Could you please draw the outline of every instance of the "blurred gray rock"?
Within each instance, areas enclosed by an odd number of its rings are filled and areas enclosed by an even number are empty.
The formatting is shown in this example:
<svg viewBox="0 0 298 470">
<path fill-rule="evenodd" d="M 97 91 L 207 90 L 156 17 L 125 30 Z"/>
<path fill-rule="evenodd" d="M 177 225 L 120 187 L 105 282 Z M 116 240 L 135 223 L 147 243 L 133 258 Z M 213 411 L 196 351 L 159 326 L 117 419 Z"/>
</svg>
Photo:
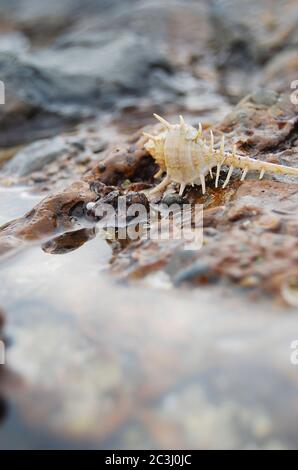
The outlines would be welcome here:
<svg viewBox="0 0 298 470">
<path fill-rule="evenodd" d="M 260 81 L 262 86 L 269 86 L 275 90 L 279 92 L 291 93 L 293 91 L 290 87 L 292 81 L 297 80 L 298 76 L 298 52 L 297 48 L 293 49 L 287 49 L 273 56 L 271 60 L 267 62 L 266 66 L 264 67 L 262 76 Z"/>
<path fill-rule="evenodd" d="M 270 58 L 271 54 L 278 50 L 289 47 L 293 47 L 296 43 L 297 38 L 298 12 L 295 2 L 288 0 L 281 2 L 277 0 L 212 0 L 210 3 L 210 19 L 213 26 L 213 39 L 218 49 L 221 53 L 226 52 L 225 58 L 228 64 L 236 63 L 245 67 L 249 66 L 249 62 L 261 64 Z"/>
<path fill-rule="evenodd" d="M 277 0 L 212 0 L 209 4 L 210 23 L 212 27 L 212 43 L 216 53 L 216 60 L 220 76 L 222 91 L 230 97 L 232 102 L 236 104 L 238 100 L 254 89 L 258 85 L 274 87 L 277 91 L 285 91 L 288 75 L 281 86 L 282 79 L 276 79 L 263 80 L 262 74 L 264 65 L 273 60 L 275 65 L 276 53 L 282 50 L 281 54 L 296 50 L 298 42 L 298 11 L 294 1 L 288 0 L 281 2 Z M 271 66 L 267 74 L 271 75 Z M 288 64 L 284 66 L 289 69 Z M 295 64 L 291 66 L 294 70 Z"/>
<path fill-rule="evenodd" d="M 95 109 L 99 106 L 116 104 L 120 93 L 130 93 L 134 94 L 145 93 L 148 88 L 151 72 L 159 68 L 167 70 L 169 67 L 166 60 L 157 48 L 153 47 L 147 40 L 134 33 L 128 32 L 121 34 L 106 35 L 91 39 L 87 38 L 82 42 L 68 46 L 43 50 L 31 56 L 27 60 L 30 65 L 46 71 L 66 80 L 71 91 L 73 81 L 79 85 L 79 90 L 75 89 L 75 95 L 80 95 L 89 109 Z M 84 103 L 80 103 L 80 108 L 76 111 L 81 113 Z M 56 106 L 53 102 L 50 107 Z M 62 98 L 58 96 L 58 101 Z"/>
<path fill-rule="evenodd" d="M 26 147 L 17 153 L 4 167 L 4 174 L 22 177 L 36 171 L 42 170 L 45 165 L 52 162 L 60 156 L 69 151 L 70 146 L 64 138 L 59 136 L 53 139 L 47 139 L 36 142 Z"/>
<path fill-rule="evenodd" d="M 146 95 L 150 90 L 151 75 L 159 68 L 167 73 L 169 66 L 157 48 L 153 48 L 147 40 L 133 33 L 127 33 L 106 38 L 92 44 L 46 49 L 22 57 L 6 52 L 0 52 L 0 76 L 6 87 L 6 105 L 0 109 L 0 120 L 2 131 L 0 135 L 0 144 L 5 146 L 32 139 L 52 135 L 58 128 L 95 115 L 107 108 L 111 109 L 116 108 L 122 97 Z M 31 116 L 37 118 L 30 123 Z M 25 135 L 28 127 L 29 136 Z"/>
<path fill-rule="evenodd" d="M 85 18 L 91 18 L 96 14 L 101 14 L 114 8 L 120 3 L 116 0 L 53 0 L 49 2 L 45 0 L 1 0 L 0 5 L 0 18 L 12 24 L 26 32 L 35 43 L 40 44 L 47 44 L 48 41 L 56 37 L 72 25 L 79 23 Z M 120 2 L 128 8 L 129 4 L 134 3 L 135 0 L 123 0 Z"/>
</svg>

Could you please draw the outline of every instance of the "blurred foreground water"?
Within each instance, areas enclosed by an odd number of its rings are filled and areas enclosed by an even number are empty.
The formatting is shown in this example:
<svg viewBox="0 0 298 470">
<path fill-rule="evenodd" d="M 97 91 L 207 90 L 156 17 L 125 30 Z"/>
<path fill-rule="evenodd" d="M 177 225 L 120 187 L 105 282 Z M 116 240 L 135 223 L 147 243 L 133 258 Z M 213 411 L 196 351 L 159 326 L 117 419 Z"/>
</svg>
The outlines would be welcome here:
<svg viewBox="0 0 298 470">
<path fill-rule="evenodd" d="M 240 293 L 228 291 L 223 287 L 175 291 L 166 278 L 155 275 L 130 287 L 116 283 L 103 271 L 111 255 L 107 242 L 97 237 L 75 251 L 62 255 L 51 255 L 34 246 L 2 262 L 0 293 L 9 320 L 6 330 L 8 340 L 7 365 L 19 378 L 6 387 L 9 409 L 0 429 L 0 446 L 31 448 L 72 447 L 103 448 L 182 448 L 295 447 L 297 432 L 297 399 L 298 383 L 297 368 L 290 363 L 290 344 L 295 338 L 298 317 L 289 311 L 285 314 L 277 307 L 264 301 L 243 303 Z"/>
</svg>

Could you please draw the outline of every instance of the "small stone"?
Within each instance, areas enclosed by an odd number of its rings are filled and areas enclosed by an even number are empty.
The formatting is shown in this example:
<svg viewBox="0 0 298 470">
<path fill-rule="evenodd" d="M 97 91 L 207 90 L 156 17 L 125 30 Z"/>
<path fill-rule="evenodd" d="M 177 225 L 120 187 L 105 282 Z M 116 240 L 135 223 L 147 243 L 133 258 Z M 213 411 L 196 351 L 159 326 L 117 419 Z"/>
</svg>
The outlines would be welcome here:
<svg viewBox="0 0 298 470">
<path fill-rule="evenodd" d="M 232 222 L 235 222 L 239 220 L 254 217 L 260 214 L 261 213 L 261 209 L 256 206 L 252 205 L 243 205 L 234 207 L 231 208 L 228 214 L 228 220 Z"/>
<path fill-rule="evenodd" d="M 36 172 L 31 176 L 31 180 L 35 183 L 42 183 L 47 181 L 47 176 L 41 172 Z"/>
<path fill-rule="evenodd" d="M 145 194 L 140 192 L 135 192 L 131 191 L 126 194 L 126 202 L 128 207 L 134 204 L 138 204 L 143 205 L 146 209 L 146 211 L 148 211 L 150 206 L 149 203 L 149 202 Z"/>
<path fill-rule="evenodd" d="M 269 107 L 273 105 L 277 102 L 279 94 L 273 90 L 267 89 L 261 89 L 256 92 L 252 94 L 251 99 L 252 102 L 258 105 L 263 105 Z"/>
<path fill-rule="evenodd" d="M 91 161 L 91 157 L 90 154 L 86 154 L 84 153 L 80 155 L 76 158 L 76 162 L 79 164 L 83 164 L 81 165 L 87 164 Z"/>
<path fill-rule="evenodd" d="M 200 260 L 196 260 L 193 264 L 177 273 L 173 280 L 174 286 L 178 286 L 184 283 L 191 282 L 208 283 L 217 281 L 217 276 L 213 273 L 212 273 L 210 264 Z"/>
<path fill-rule="evenodd" d="M 106 167 L 104 163 L 102 162 L 101 161 L 98 165 L 98 169 L 100 173 L 103 173 L 106 169 Z"/>
<path fill-rule="evenodd" d="M 273 232 L 277 232 L 280 228 L 281 226 L 281 222 L 279 218 L 275 216 L 271 215 L 265 215 L 261 217 L 260 217 L 258 221 L 258 226 L 259 226 L 265 230 Z"/>
<path fill-rule="evenodd" d="M 191 263 L 195 262 L 197 256 L 195 252 L 191 250 L 187 250 L 183 249 L 184 250 L 179 250 L 172 255 L 170 259 L 164 270 L 172 278 L 179 272 L 182 270 L 186 269 L 187 266 Z"/>
<path fill-rule="evenodd" d="M 161 202 L 161 203 L 166 205 L 169 206 L 173 204 L 180 204 L 178 205 L 186 204 L 188 203 L 187 199 L 186 199 L 178 194 L 179 193 L 173 193 L 169 194 L 165 194 L 162 199 Z"/>
<path fill-rule="evenodd" d="M 211 227 L 207 227 L 205 228 L 204 229 L 204 235 L 208 237 L 216 237 L 214 236 L 218 235 L 218 230 L 214 229 L 216 228 Z"/>
<path fill-rule="evenodd" d="M 259 277 L 255 275 L 251 275 L 244 277 L 240 282 L 240 284 L 242 287 L 249 288 L 255 287 L 259 285 L 260 281 Z"/>
</svg>

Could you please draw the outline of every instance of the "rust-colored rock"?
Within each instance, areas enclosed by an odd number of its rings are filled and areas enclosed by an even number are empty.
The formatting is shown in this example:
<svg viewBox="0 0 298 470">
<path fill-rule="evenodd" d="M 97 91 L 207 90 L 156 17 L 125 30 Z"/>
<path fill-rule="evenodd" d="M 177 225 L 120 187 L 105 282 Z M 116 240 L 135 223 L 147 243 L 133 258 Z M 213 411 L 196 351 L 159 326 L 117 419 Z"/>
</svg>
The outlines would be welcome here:
<svg viewBox="0 0 298 470">
<path fill-rule="evenodd" d="M 153 182 L 153 175 L 157 172 L 157 167 L 152 159 L 143 147 L 145 141 L 144 137 L 140 137 L 137 142 L 129 145 L 120 145 L 117 147 L 110 149 L 106 152 L 106 157 L 100 162 L 89 172 L 85 175 L 84 180 L 90 182 L 99 181 L 107 185 L 121 185 L 124 181 L 128 179 L 133 182 Z"/>
<path fill-rule="evenodd" d="M 298 122 L 297 108 L 291 102 L 288 95 L 279 95 L 273 91 L 265 89 L 250 95 L 242 100 L 226 118 L 222 122 L 220 126 L 220 130 L 230 135 L 227 138 L 235 141 L 239 149 L 257 158 L 263 152 L 262 157 L 265 158 L 264 151 L 269 152 L 283 143 L 290 136 Z"/>
<path fill-rule="evenodd" d="M 71 226 L 71 211 L 77 204 L 90 202 L 96 198 L 95 193 L 90 190 L 88 183 L 84 182 L 78 182 L 73 184 L 68 188 L 58 194 L 51 195 L 47 197 L 23 217 L 15 220 L 3 226 L 0 230 L 0 253 L 4 253 L 8 249 L 14 248 L 25 242 L 31 241 L 46 237 L 54 232 Z"/>
</svg>

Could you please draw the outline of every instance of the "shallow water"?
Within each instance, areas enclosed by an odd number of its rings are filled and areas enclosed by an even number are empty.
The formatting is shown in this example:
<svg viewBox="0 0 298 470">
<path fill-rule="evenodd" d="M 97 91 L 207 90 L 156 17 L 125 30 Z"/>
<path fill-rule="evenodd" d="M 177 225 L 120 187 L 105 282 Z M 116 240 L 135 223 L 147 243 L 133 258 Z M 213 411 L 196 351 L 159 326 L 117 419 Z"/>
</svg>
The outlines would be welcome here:
<svg viewBox="0 0 298 470">
<path fill-rule="evenodd" d="M 8 188 L 0 186 L 0 226 L 13 219 L 22 216 L 36 204 L 45 197 L 45 193 L 41 194 L 30 193 L 26 187 L 17 186 Z"/>
<path fill-rule="evenodd" d="M 8 410 L 0 428 L 0 447 L 37 448 L 191 448 L 295 447 L 298 428 L 298 368 L 290 363 L 290 344 L 297 337 L 298 318 L 294 312 L 284 310 L 263 299 L 254 304 L 245 294 L 221 287 L 198 289 L 173 289 L 166 274 L 159 273 L 130 285 L 121 284 L 110 276 L 107 269 L 111 254 L 110 246 L 98 235 L 75 251 L 59 255 L 45 253 L 39 245 L 34 245 L 2 261 L 0 269 L 0 297 L 7 321 L 5 332 L 9 340 L 6 369 L 14 372 L 16 380 L 4 389 Z M 10 207 L 10 215 L 16 216 L 33 202 L 24 192 L 12 192 L 14 210 Z M 1 211 L 3 219 L 9 215 L 9 200 L 2 199 L 5 210 Z"/>
</svg>

